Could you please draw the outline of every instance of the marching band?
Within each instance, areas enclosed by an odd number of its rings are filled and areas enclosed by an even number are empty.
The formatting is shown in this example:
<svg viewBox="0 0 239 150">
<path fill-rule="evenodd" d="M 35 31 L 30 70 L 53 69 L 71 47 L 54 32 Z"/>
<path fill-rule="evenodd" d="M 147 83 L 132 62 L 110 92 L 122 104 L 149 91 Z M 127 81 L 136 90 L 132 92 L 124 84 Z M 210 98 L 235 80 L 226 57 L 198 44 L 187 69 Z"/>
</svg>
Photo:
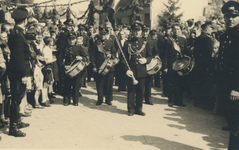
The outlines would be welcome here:
<svg viewBox="0 0 239 150">
<path fill-rule="evenodd" d="M 185 107 L 183 96 L 185 92 L 189 92 L 195 107 L 212 110 L 214 114 L 224 114 L 228 121 L 228 126 L 222 129 L 230 131 L 230 140 L 229 147 L 233 148 L 239 140 L 239 115 L 238 101 L 239 97 L 238 78 L 239 67 L 238 50 L 239 3 L 230 1 L 221 8 L 224 15 L 226 30 L 219 39 L 212 35 L 212 23 L 208 22 L 198 25 L 202 32 L 190 31 L 189 37 L 183 35 L 184 28 L 181 23 L 176 22 L 171 26 L 165 27 L 164 35 L 159 35 L 156 30 L 150 28 L 137 19 L 130 27 L 125 22 L 122 26 L 116 27 L 108 20 L 104 26 L 100 26 L 96 29 L 93 25 L 86 26 L 82 24 L 78 25 L 76 31 L 73 19 L 68 19 L 63 23 L 56 24 L 47 19 L 44 26 L 31 16 L 27 9 L 20 7 L 13 11 L 12 16 L 16 24 L 12 29 L 10 23 L 3 23 L 1 27 L 0 43 L 1 95 L 7 95 L 0 99 L 0 125 L 5 126 L 8 122 L 6 118 L 10 119 L 9 134 L 16 137 L 23 137 L 27 135 L 18 129 L 28 127 L 29 123 L 23 123 L 21 117 L 31 116 L 31 107 L 41 109 L 45 107 L 50 107 L 53 102 L 54 92 L 63 96 L 63 105 L 68 106 L 73 101 L 73 106 L 78 106 L 79 98 L 85 93 L 81 93 L 81 87 L 87 87 L 87 82 L 90 82 L 92 77 L 96 83 L 97 96 L 96 105 L 100 105 L 104 102 L 108 105 L 113 105 L 113 85 L 118 85 L 118 91 L 127 91 L 127 106 L 128 116 L 138 115 L 145 116 L 146 114 L 143 110 L 143 104 L 154 105 L 151 96 L 151 89 L 153 85 L 164 88 L 161 97 L 168 97 L 168 106 L 172 107 L 175 105 Z M 163 86 L 159 85 L 161 76 L 163 80 Z"/>
</svg>

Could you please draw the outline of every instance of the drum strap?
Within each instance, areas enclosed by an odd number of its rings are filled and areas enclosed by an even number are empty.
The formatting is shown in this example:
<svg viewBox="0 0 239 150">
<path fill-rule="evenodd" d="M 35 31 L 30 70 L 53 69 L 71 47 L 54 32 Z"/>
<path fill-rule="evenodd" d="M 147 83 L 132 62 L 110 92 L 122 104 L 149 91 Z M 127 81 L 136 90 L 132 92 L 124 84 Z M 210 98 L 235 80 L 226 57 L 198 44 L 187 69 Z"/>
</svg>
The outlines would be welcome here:
<svg viewBox="0 0 239 150">
<path fill-rule="evenodd" d="M 180 53 L 180 55 L 182 55 L 180 46 L 179 46 L 173 38 L 169 37 L 169 38 L 173 44 L 174 49 Z"/>
<path fill-rule="evenodd" d="M 132 55 L 140 55 L 138 56 L 142 57 L 140 53 L 144 50 L 146 45 L 147 41 L 145 41 L 140 50 L 136 50 L 134 51 L 131 46 L 131 44 L 128 44 L 128 52 L 130 56 L 129 55 L 129 60 L 130 60 Z"/>
</svg>

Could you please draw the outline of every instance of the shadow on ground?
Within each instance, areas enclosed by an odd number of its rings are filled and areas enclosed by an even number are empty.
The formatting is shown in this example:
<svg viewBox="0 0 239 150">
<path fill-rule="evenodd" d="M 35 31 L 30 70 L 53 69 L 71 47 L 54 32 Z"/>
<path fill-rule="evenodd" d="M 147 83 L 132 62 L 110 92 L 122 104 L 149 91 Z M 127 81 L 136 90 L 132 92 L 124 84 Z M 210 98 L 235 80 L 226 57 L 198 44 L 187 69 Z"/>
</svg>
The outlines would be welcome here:
<svg viewBox="0 0 239 150">
<path fill-rule="evenodd" d="M 193 150 L 202 150 L 202 149 L 190 146 L 191 145 L 187 145 L 180 143 L 176 142 L 167 140 L 163 138 L 151 136 L 145 135 L 136 136 L 130 135 L 127 135 L 120 137 L 127 141 L 140 142 L 145 145 L 148 145 L 153 146 L 161 150 Z"/>
</svg>

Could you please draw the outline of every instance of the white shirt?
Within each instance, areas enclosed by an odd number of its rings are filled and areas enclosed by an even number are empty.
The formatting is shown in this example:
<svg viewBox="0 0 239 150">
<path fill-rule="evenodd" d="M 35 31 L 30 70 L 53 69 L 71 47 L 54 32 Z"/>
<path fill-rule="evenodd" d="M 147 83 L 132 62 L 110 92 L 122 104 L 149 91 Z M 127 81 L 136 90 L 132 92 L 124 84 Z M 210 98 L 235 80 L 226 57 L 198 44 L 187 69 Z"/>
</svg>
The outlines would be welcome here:
<svg viewBox="0 0 239 150">
<path fill-rule="evenodd" d="M 45 46 L 43 49 L 42 54 L 43 52 L 43 56 L 46 60 L 46 62 L 51 62 L 53 60 L 53 56 L 52 51 L 53 51 L 49 46 Z"/>
</svg>

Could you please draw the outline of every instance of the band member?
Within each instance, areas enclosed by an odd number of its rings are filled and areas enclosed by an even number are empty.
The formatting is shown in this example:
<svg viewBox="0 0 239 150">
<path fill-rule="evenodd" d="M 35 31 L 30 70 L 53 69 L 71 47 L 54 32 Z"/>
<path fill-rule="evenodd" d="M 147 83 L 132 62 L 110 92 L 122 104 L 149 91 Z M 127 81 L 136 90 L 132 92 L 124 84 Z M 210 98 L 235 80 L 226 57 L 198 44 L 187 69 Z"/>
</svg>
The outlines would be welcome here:
<svg viewBox="0 0 239 150">
<path fill-rule="evenodd" d="M 62 67 L 66 69 L 64 70 L 69 70 L 71 66 L 72 63 L 76 61 L 80 61 L 87 62 L 88 60 L 88 56 L 87 54 L 82 47 L 78 46 L 75 45 L 76 41 L 76 35 L 74 32 L 70 32 L 67 37 L 67 39 L 69 46 L 63 51 L 59 54 L 59 59 L 58 61 L 61 66 Z M 63 102 L 64 106 L 67 106 L 71 101 L 71 87 L 73 87 L 72 91 L 73 99 L 73 104 L 74 106 L 78 106 L 79 92 L 80 87 L 83 86 L 79 83 L 82 83 L 83 76 L 83 72 L 80 72 L 80 73 L 73 77 L 69 77 L 66 73 L 64 79 L 63 97 L 64 96 Z"/>
<path fill-rule="evenodd" d="M 122 61 L 118 61 L 120 62 L 117 64 L 116 63 L 115 70 L 115 76 L 116 84 L 118 85 L 118 89 L 119 93 L 121 91 L 126 91 L 126 77 L 127 77 L 125 73 L 126 71 L 124 67 L 124 65 Z M 126 36 L 125 32 L 121 31 L 120 31 L 118 35 L 120 44 L 123 50 L 124 48 L 124 43 L 125 43 L 127 39 L 126 40 Z M 119 49 L 118 48 L 117 53 L 119 56 L 120 57 L 121 57 L 121 53 Z"/>
<path fill-rule="evenodd" d="M 192 81 L 192 92 L 194 100 L 194 106 L 199 107 L 197 106 L 204 108 L 202 109 L 206 109 L 213 108 L 213 104 L 211 95 L 210 84 L 212 80 L 210 77 L 210 69 L 209 71 L 212 62 L 212 58 L 213 44 L 211 36 L 212 30 L 211 26 L 211 22 L 207 22 L 201 26 L 202 30 L 201 34 L 195 41 L 193 54 L 195 61 L 195 67 L 193 68 Z"/>
<path fill-rule="evenodd" d="M 111 38 L 110 37 L 109 30 L 108 32 L 107 28 L 103 27 L 104 28 L 100 28 L 100 36 L 99 34 L 98 39 L 95 40 L 95 43 L 92 53 L 91 61 L 93 66 L 93 71 L 98 73 L 95 78 L 96 82 L 97 91 L 98 99 L 96 105 L 101 105 L 103 102 L 103 98 L 105 95 L 105 103 L 108 105 L 112 105 L 111 101 L 113 100 L 113 71 L 115 70 L 114 67 L 110 67 L 109 70 L 109 72 L 105 75 L 100 74 L 99 71 L 101 70 L 99 70 L 104 61 L 107 60 L 114 59 L 116 56 L 116 51 L 113 39 Z"/>
<path fill-rule="evenodd" d="M 231 131 L 230 132 L 230 137 L 228 149 L 231 150 L 239 149 L 239 106 L 239 58 L 238 60 L 239 54 L 238 48 L 239 46 L 239 3 L 234 1 L 229 1 L 223 5 L 222 10 L 224 17 L 226 29 L 225 33 L 220 37 L 220 45 L 218 53 L 217 68 L 217 95 L 219 99 L 218 101 L 223 105 L 225 109 L 225 113 L 228 124 L 227 130 Z"/>
<path fill-rule="evenodd" d="M 143 27 L 142 38 L 146 41 L 149 46 L 149 50 L 150 50 L 153 56 L 159 57 L 159 55 L 157 45 L 157 40 L 152 38 L 153 36 L 151 31 L 150 37 L 149 35 L 150 31 L 149 32 L 149 27 L 148 27 L 144 25 Z M 145 99 L 145 104 L 153 105 L 153 103 L 151 99 L 151 89 L 153 81 L 153 75 L 147 75 L 145 79 L 145 91 L 144 95 Z M 154 34 L 155 36 L 155 32 L 156 32 L 155 30 Z"/>
<path fill-rule="evenodd" d="M 9 75 L 12 99 L 10 111 L 10 124 L 9 135 L 11 135 L 17 137 L 23 137 L 27 135 L 19 130 L 19 128 L 21 128 L 29 126 L 29 124 L 21 122 L 21 119 L 19 113 L 19 105 L 20 105 L 23 98 L 26 93 L 26 85 L 28 81 L 28 77 L 30 76 L 30 65 L 29 60 L 31 53 L 26 42 L 26 40 L 24 36 L 25 28 L 27 24 L 28 11 L 26 9 L 22 8 L 17 8 L 17 9 L 13 11 L 12 16 L 15 22 L 15 26 L 13 30 L 9 36 L 9 39 L 8 44 L 11 51 L 11 58 L 9 64 Z"/>
<path fill-rule="evenodd" d="M 129 65 L 131 69 L 132 70 L 128 70 L 129 68 L 125 67 L 127 68 L 128 71 L 126 73 L 128 77 L 127 80 L 127 100 L 128 116 L 132 116 L 135 114 L 145 116 L 145 114 L 142 110 L 144 89 L 145 89 L 145 79 L 147 75 L 146 68 L 146 64 L 150 62 L 152 58 L 152 53 L 149 49 L 147 42 L 143 40 L 141 36 L 142 32 L 142 25 L 140 22 L 136 22 L 131 26 L 132 32 L 132 38 L 129 40 L 125 42 L 125 47 L 124 52 L 126 59 L 127 60 L 123 60 L 123 61 L 126 67 L 127 66 L 127 61 Z M 138 84 L 134 85 L 131 78 L 129 77 L 133 77 L 134 75 L 137 81 L 138 79 Z M 136 100 L 135 97 L 135 92 L 136 94 Z"/>
<path fill-rule="evenodd" d="M 180 36 L 181 34 L 181 26 L 179 23 L 175 23 L 172 27 L 173 35 L 172 37 L 168 37 L 167 43 L 167 47 L 166 54 L 164 59 L 162 59 L 166 65 L 163 65 L 163 71 L 167 74 L 168 90 L 168 104 L 171 108 L 173 105 L 184 106 L 186 105 L 183 102 L 183 91 L 184 79 L 172 68 L 175 61 L 180 58 L 183 57 L 186 51 L 186 39 Z"/>
</svg>

